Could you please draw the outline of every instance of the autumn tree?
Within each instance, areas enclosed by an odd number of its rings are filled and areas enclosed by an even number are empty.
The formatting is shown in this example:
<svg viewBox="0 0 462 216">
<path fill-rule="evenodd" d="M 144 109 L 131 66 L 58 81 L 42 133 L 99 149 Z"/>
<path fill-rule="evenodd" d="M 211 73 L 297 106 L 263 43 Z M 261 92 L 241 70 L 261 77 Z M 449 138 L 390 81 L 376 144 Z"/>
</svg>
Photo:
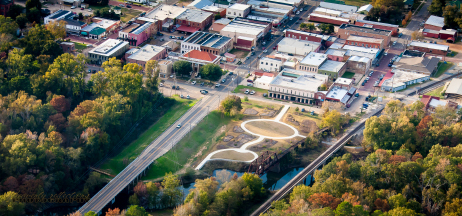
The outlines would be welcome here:
<svg viewBox="0 0 462 216">
<path fill-rule="evenodd" d="M 425 38 L 423 34 L 417 30 L 413 32 L 412 31 L 411 36 L 412 40 L 423 40 Z"/>
<path fill-rule="evenodd" d="M 235 96 L 231 95 L 222 100 L 219 108 L 225 115 L 234 116 L 238 114 L 242 109 L 241 100 L 239 96 Z"/>
<path fill-rule="evenodd" d="M 308 202 L 310 203 L 316 208 L 330 207 L 332 209 L 336 209 L 337 207 L 341 202 L 341 200 L 337 198 L 336 198 L 328 193 L 315 193 L 308 198 Z"/>
<path fill-rule="evenodd" d="M 337 111 L 338 110 L 333 110 L 324 113 L 321 120 L 321 127 L 327 127 L 331 131 L 332 135 L 337 135 L 340 130 L 343 126 L 343 125 L 347 123 L 348 119 Z"/>
<path fill-rule="evenodd" d="M 159 75 L 159 71 L 160 71 L 158 63 L 156 60 L 149 60 L 146 64 L 145 68 L 144 72 L 145 71 L 146 78 L 144 82 L 145 85 L 148 90 L 152 93 L 153 93 L 157 92 L 159 79 L 158 80 Z"/>
<path fill-rule="evenodd" d="M 9 216 L 10 214 L 11 216 L 18 215 L 23 215 L 25 212 L 25 204 L 20 202 L 18 202 L 14 199 L 19 198 L 17 193 L 12 191 L 7 191 L 9 192 L 6 192 L 2 195 L 0 195 L 0 214 Z"/>
<path fill-rule="evenodd" d="M 57 112 L 61 113 L 65 112 L 70 109 L 70 104 L 68 100 L 62 95 L 57 95 L 56 94 L 50 102 L 50 103 Z"/>
<path fill-rule="evenodd" d="M 64 39 L 66 36 L 66 26 L 67 22 L 63 20 L 58 20 L 60 21 L 50 21 L 47 25 L 46 23 L 46 27 L 56 39 Z"/>
</svg>

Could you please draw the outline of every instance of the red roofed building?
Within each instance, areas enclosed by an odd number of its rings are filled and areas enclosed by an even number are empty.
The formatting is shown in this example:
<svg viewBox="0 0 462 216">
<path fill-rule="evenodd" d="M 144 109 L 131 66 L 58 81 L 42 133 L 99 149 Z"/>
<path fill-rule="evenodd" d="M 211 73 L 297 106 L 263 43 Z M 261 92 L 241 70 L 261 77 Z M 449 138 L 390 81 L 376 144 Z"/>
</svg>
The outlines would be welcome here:
<svg viewBox="0 0 462 216">
<path fill-rule="evenodd" d="M 180 60 L 191 62 L 194 71 L 199 71 L 201 65 L 214 64 L 218 64 L 221 58 L 219 56 L 212 54 L 208 52 L 196 50 L 190 50 L 190 51 L 186 53 L 179 57 Z"/>
</svg>

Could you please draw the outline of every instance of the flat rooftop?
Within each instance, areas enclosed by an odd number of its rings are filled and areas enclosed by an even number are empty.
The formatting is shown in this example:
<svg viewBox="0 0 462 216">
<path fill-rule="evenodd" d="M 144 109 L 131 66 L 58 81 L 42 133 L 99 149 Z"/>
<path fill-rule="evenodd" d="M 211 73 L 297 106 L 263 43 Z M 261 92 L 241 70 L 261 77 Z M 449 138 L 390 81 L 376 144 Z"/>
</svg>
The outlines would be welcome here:
<svg viewBox="0 0 462 216">
<path fill-rule="evenodd" d="M 107 39 L 107 40 L 89 52 L 91 53 L 104 56 L 110 56 L 115 52 L 121 48 L 129 44 L 130 43 L 125 41 L 114 39 Z"/>
<path fill-rule="evenodd" d="M 241 10 L 247 10 L 245 9 L 252 7 L 249 5 L 237 3 L 232 5 L 228 8 L 230 9 Z"/>
<path fill-rule="evenodd" d="M 236 18 L 227 25 L 220 31 L 230 32 L 234 32 L 248 34 L 258 36 L 263 33 L 264 29 L 269 25 L 272 23 L 268 23 L 264 24 L 257 21 L 252 22 L 251 20 L 245 19 Z"/>
<path fill-rule="evenodd" d="M 298 47 L 302 49 L 308 47 L 312 47 L 312 50 L 314 50 L 318 48 L 321 44 L 322 43 L 311 41 L 309 41 L 292 38 L 286 37 L 284 37 L 278 44 L 278 46 L 289 46 Z"/>
<path fill-rule="evenodd" d="M 183 42 L 188 43 L 196 44 L 208 47 L 215 48 L 219 48 L 228 43 L 233 38 L 223 36 L 218 34 L 199 31 L 196 31 L 188 37 L 187 38 L 183 40 Z"/>
<path fill-rule="evenodd" d="M 319 13 L 326 13 L 335 15 L 340 16 L 342 13 L 342 11 L 334 10 L 326 8 L 321 7 L 317 7 L 314 11 L 314 13 L 318 12 Z"/>
<path fill-rule="evenodd" d="M 419 73 L 407 72 L 395 69 L 392 70 L 393 76 L 389 79 L 385 80 L 381 85 L 382 86 L 390 86 L 396 87 L 400 86 L 405 85 L 405 81 L 406 82 L 414 80 L 421 78 L 427 77 L 430 75 L 421 74 Z"/>
<path fill-rule="evenodd" d="M 347 51 L 346 50 L 338 49 L 333 49 L 329 48 L 325 53 L 326 55 L 339 56 L 343 56 L 345 55 Z"/>
<path fill-rule="evenodd" d="M 345 85 L 349 85 L 353 83 L 353 79 L 345 78 L 340 78 L 342 77 L 338 78 L 337 78 L 335 82 L 335 83 Z"/>
<path fill-rule="evenodd" d="M 422 47 L 432 49 L 438 50 L 447 51 L 449 50 L 449 46 L 445 45 L 429 43 L 414 41 L 413 41 L 408 45 L 413 46 Z"/>
<path fill-rule="evenodd" d="M 71 11 L 63 10 L 59 10 L 54 13 L 48 16 L 48 19 L 55 19 L 71 13 L 72 13 Z"/>
<path fill-rule="evenodd" d="M 412 50 L 405 50 L 403 53 L 403 57 L 423 57 L 425 54 L 426 53 L 418 51 Z"/>
<path fill-rule="evenodd" d="M 371 58 L 363 56 L 352 56 L 347 60 L 350 61 L 361 62 L 366 63 L 370 62 Z"/>
<path fill-rule="evenodd" d="M 453 78 L 448 86 L 446 90 L 446 94 L 457 94 L 462 95 L 462 79 L 457 78 Z"/>
<path fill-rule="evenodd" d="M 105 29 L 106 29 L 110 27 L 120 21 L 111 20 L 103 18 L 98 17 L 94 17 L 93 19 L 100 20 L 99 22 L 95 22 L 99 25 L 97 26 Z"/>
<path fill-rule="evenodd" d="M 309 36 L 320 38 L 324 40 L 327 40 L 331 37 L 327 35 L 322 35 L 314 33 L 313 33 L 302 31 L 290 29 L 286 29 L 288 30 L 284 30 L 284 32 L 289 32 L 296 33 L 304 35 Z"/>
<path fill-rule="evenodd" d="M 425 24 L 431 25 L 439 27 L 444 27 L 444 18 L 442 17 L 440 17 L 432 15 L 426 20 Z"/>
<path fill-rule="evenodd" d="M 338 21 L 349 22 L 350 20 L 345 18 L 337 17 L 335 17 L 327 15 L 313 13 L 308 16 L 311 16 L 318 17 L 326 19 L 336 20 Z"/>
<path fill-rule="evenodd" d="M 374 28 L 370 28 L 361 26 L 357 26 L 349 24 L 342 24 L 339 28 L 339 29 L 343 29 L 353 31 L 359 32 L 368 33 L 374 34 L 387 36 L 391 35 L 392 32 L 388 30 L 378 29 Z"/>
<path fill-rule="evenodd" d="M 319 68 L 319 70 L 327 71 L 331 72 L 335 72 L 337 73 L 343 68 L 346 63 L 345 62 L 341 62 L 330 60 L 326 60 Z"/>
<path fill-rule="evenodd" d="M 260 63 L 261 61 L 268 62 L 281 63 L 282 61 L 278 59 L 267 57 L 263 57 L 260 59 Z"/>
<path fill-rule="evenodd" d="M 125 28 L 121 30 L 123 31 L 121 32 L 129 33 L 134 29 L 140 26 L 141 25 L 137 23 L 133 23 L 131 24 Z"/>
<path fill-rule="evenodd" d="M 329 90 L 329 91 L 326 95 L 327 98 L 338 100 L 343 103 L 346 103 L 350 97 L 349 97 L 347 89 L 339 88 L 341 87 L 334 86 L 333 88 Z"/>
<path fill-rule="evenodd" d="M 382 43 L 383 41 L 383 39 L 367 37 L 351 35 L 347 38 L 347 40 L 352 41 L 364 42 L 375 43 Z"/>
<path fill-rule="evenodd" d="M 343 4 L 338 4 L 326 2 L 320 2 L 319 6 L 322 7 L 330 9 L 338 10 L 346 12 L 356 12 L 358 8 L 356 6 L 352 6 Z"/>
<path fill-rule="evenodd" d="M 188 9 L 180 7 L 169 5 L 161 4 L 161 5 L 147 13 L 145 16 L 145 17 L 157 20 L 164 20 L 168 18 L 170 19 L 174 19 L 178 17 L 180 15 Z"/>
<path fill-rule="evenodd" d="M 376 48 L 370 48 L 354 46 L 348 45 L 344 45 L 343 48 L 344 49 L 348 50 L 361 52 L 373 54 L 377 54 L 380 50 Z"/>
<path fill-rule="evenodd" d="M 276 76 L 270 84 L 270 86 L 276 86 L 288 88 L 296 90 L 318 92 L 318 88 L 328 80 L 328 76 L 320 74 L 301 71 L 286 68 Z"/>
<path fill-rule="evenodd" d="M 399 27 L 399 25 L 395 25 L 386 23 L 371 21 L 365 20 L 358 20 L 355 22 L 359 22 L 369 24 L 376 25 L 385 26 L 397 28 Z"/>
<path fill-rule="evenodd" d="M 319 67 L 320 65 L 326 61 L 327 57 L 327 55 L 326 54 L 311 52 L 300 62 L 302 64 L 315 66 Z"/>
<path fill-rule="evenodd" d="M 166 49 L 167 48 L 163 47 L 147 44 L 134 53 L 128 57 L 128 59 L 132 59 L 140 61 L 148 61 L 155 56 Z"/>
<path fill-rule="evenodd" d="M 188 9 L 178 16 L 177 15 L 177 19 L 186 20 L 193 22 L 201 23 L 202 22 L 210 16 L 214 15 L 213 14 L 213 13 L 195 9 Z"/>
</svg>

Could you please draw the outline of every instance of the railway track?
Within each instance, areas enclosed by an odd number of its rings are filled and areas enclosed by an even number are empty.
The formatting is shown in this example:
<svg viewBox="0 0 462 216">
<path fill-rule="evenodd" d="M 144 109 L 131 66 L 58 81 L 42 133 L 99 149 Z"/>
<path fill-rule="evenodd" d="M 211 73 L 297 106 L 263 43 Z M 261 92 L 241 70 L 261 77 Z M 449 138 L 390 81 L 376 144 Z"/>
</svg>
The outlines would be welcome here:
<svg viewBox="0 0 462 216">
<path fill-rule="evenodd" d="M 451 76 L 445 78 L 437 82 L 435 82 L 431 84 L 424 87 L 423 87 L 416 92 L 412 92 L 407 95 L 408 96 L 414 96 L 417 92 L 420 93 L 425 93 L 429 91 L 434 89 L 435 87 L 439 87 L 445 84 L 445 80 L 446 81 L 459 76 L 462 75 L 461 73 L 458 73 Z"/>
<path fill-rule="evenodd" d="M 301 182 L 311 173 L 312 173 L 319 167 L 339 149 L 345 145 L 345 144 L 351 137 L 354 134 L 364 126 L 367 119 L 365 119 L 352 130 L 349 133 L 345 135 L 335 144 L 330 147 L 303 170 L 298 174 L 279 190 L 262 205 L 250 215 L 252 216 L 257 216 L 267 211 L 271 206 L 271 202 L 279 200 L 289 193 L 293 188 Z M 380 114 L 384 108 L 382 107 L 371 116 L 376 116 Z"/>
</svg>

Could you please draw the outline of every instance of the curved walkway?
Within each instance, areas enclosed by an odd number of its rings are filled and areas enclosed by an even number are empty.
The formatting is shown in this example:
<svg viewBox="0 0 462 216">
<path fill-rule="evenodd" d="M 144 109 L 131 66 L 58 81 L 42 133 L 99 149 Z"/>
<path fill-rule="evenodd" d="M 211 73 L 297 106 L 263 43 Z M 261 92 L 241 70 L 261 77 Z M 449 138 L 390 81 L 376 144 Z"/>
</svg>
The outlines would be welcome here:
<svg viewBox="0 0 462 216">
<path fill-rule="evenodd" d="M 296 137 L 301 137 L 306 138 L 306 136 L 300 135 L 297 129 L 290 125 L 280 121 L 284 115 L 290 107 L 289 105 L 285 105 L 279 114 L 273 119 L 255 119 L 246 121 L 241 124 L 241 128 L 246 132 L 250 134 L 254 135 L 258 137 L 258 139 L 249 142 L 243 145 L 239 148 L 234 148 L 222 149 L 212 152 L 194 169 L 199 170 L 209 161 L 217 160 L 230 161 L 234 161 L 250 163 L 258 158 L 258 154 L 254 152 L 246 149 L 250 146 L 258 143 L 264 140 L 265 138 L 270 139 L 290 139 Z M 245 127 L 246 124 L 250 122 L 254 122 L 257 121 L 263 121 L 276 122 L 284 125 L 290 128 L 294 131 L 293 135 L 285 137 L 273 137 L 262 135 L 252 132 Z M 254 155 L 254 159 L 247 161 L 241 161 L 228 159 L 216 158 L 212 159 L 211 157 L 216 154 L 222 152 L 226 151 L 234 151 L 242 153 L 250 153 Z"/>
</svg>

